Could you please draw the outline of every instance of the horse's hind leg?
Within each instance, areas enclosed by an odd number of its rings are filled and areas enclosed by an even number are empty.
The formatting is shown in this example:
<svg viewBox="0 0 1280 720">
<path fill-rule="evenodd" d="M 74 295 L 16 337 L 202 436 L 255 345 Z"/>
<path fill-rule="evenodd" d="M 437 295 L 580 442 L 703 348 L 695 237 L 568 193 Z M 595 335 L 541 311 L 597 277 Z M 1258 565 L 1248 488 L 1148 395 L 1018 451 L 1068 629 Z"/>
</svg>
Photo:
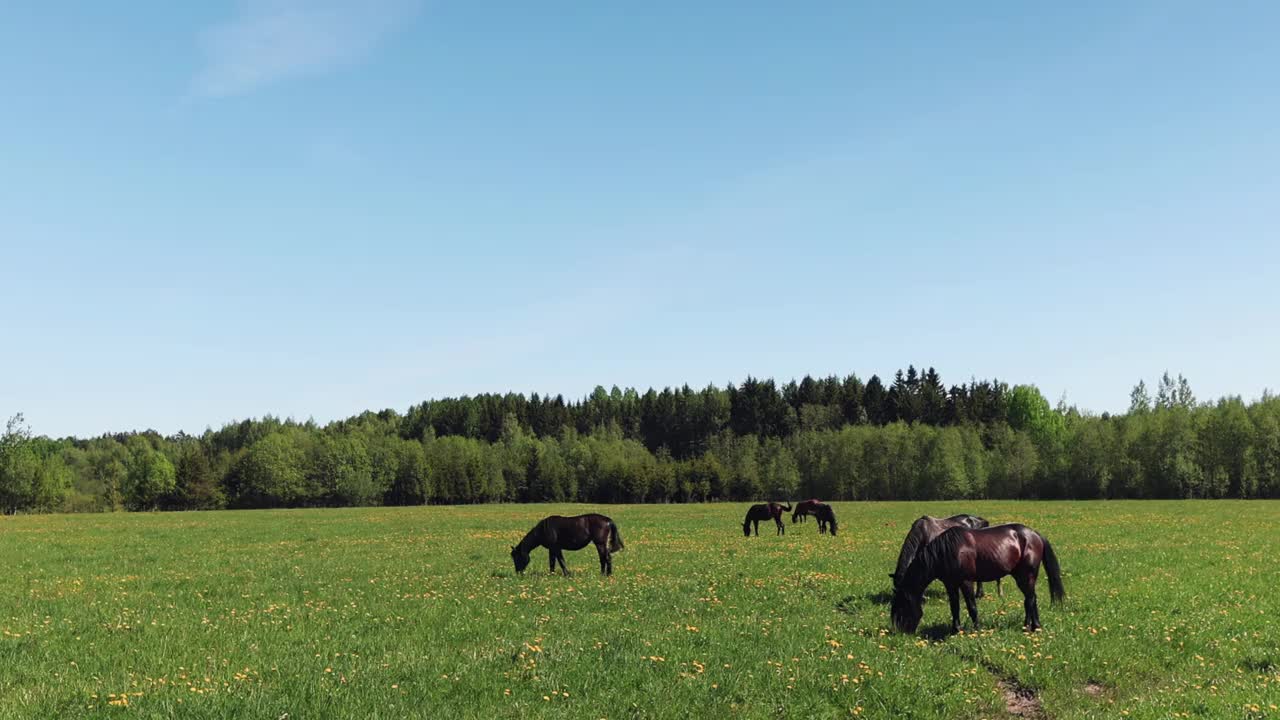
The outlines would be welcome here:
<svg viewBox="0 0 1280 720">
<path fill-rule="evenodd" d="M 611 559 L 609 551 L 606 544 L 597 544 L 596 546 L 598 551 L 600 563 L 601 573 L 607 575 L 611 574 Z"/>
<path fill-rule="evenodd" d="M 1039 620 L 1037 599 L 1035 586 L 1036 582 L 1036 574 L 1029 572 L 1022 572 L 1014 576 L 1018 586 L 1024 595 L 1024 628 L 1029 631 L 1035 631 L 1041 628 Z"/>
<path fill-rule="evenodd" d="M 979 622 L 974 590 L 972 584 L 966 581 L 961 584 L 960 588 L 964 598 L 967 609 L 973 625 L 974 630 L 979 629 L 980 624 Z"/>
</svg>

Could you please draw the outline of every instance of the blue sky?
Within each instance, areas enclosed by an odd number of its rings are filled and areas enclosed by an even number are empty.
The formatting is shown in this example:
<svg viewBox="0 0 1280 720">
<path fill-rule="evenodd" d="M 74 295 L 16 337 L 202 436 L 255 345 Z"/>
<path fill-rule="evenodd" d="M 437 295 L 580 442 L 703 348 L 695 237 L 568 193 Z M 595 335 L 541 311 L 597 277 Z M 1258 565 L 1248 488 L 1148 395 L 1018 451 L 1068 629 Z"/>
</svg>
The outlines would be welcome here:
<svg viewBox="0 0 1280 720">
<path fill-rule="evenodd" d="M 1276 3 L 1088 2 L 1068 6 L 832 3 L 461 3 L 406 0 L 85 3 L 52 1 L 8 9 L 0 34 L 0 415 L 23 411 L 36 432 L 58 436 L 144 428 L 191 431 L 265 413 L 322 421 L 437 396 L 511 390 L 583 395 L 597 384 L 647 387 L 821 374 L 887 375 L 909 363 L 936 366 L 947 382 L 989 377 L 1038 384 L 1046 394 L 1096 411 L 1124 409 L 1132 384 L 1168 369 L 1186 374 L 1201 398 L 1276 389 L 1280 354 L 1280 106 Z"/>
</svg>

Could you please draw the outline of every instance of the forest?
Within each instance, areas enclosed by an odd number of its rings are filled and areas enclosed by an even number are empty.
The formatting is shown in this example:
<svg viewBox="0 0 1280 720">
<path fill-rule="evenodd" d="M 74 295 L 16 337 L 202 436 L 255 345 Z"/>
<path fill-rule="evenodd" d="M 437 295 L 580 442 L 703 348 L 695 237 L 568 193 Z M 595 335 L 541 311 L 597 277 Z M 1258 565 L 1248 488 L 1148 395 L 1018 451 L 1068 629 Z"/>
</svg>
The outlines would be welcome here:
<svg viewBox="0 0 1280 720">
<path fill-rule="evenodd" d="M 1161 376 L 1153 395 L 1143 381 L 1133 389 L 1127 413 L 1095 415 L 1048 401 L 1035 386 L 976 380 L 946 387 L 933 367 L 921 373 L 913 365 L 886 383 L 878 377 L 806 378 L 784 384 L 753 378 L 724 387 L 596 390 L 582 399 L 508 393 L 428 400 L 400 411 L 368 412 L 324 425 L 269 416 L 232 423 L 195 435 L 137 431 L 83 439 L 34 436 L 19 413 L 10 419 L 0 440 L 0 512 L 171 510 L 518 502 L 660 503 L 766 499 L 872 500 L 1170 498 L 1280 498 L 1280 399 L 1269 393 L 1247 404 L 1240 396 L 1198 403 L 1185 377 Z"/>
</svg>

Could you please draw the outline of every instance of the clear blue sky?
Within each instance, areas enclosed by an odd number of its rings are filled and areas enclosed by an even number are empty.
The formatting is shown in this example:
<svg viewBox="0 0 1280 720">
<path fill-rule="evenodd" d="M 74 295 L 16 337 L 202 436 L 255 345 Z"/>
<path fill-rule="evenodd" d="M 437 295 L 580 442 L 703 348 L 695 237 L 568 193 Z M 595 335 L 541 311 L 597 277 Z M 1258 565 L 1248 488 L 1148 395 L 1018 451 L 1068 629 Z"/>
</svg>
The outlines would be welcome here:
<svg viewBox="0 0 1280 720">
<path fill-rule="evenodd" d="M 909 8 L 880 3 L 490 3 L 383 0 L 86 3 L 53 1 L 9 7 L 0 33 L 0 415 L 23 411 L 36 432 L 57 436 L 143 428 L 196 431 L 262 413 L 326 420 L 443 395 L 510 390 L 585 395 L 595 384 L 645 386 L 838 373 L 887 374 L 910 363 L 936 366 L 947 382 L 989 377 L 1038 384 L 1045 393 L 1096 411 L 1124 409 L 1132 384 L 1168 369 L 1186 374 L 1201 398 L 1280 387 L 1280 42 L 1280 4 L 1269 2 L 918 3 Z"/>
</svg>

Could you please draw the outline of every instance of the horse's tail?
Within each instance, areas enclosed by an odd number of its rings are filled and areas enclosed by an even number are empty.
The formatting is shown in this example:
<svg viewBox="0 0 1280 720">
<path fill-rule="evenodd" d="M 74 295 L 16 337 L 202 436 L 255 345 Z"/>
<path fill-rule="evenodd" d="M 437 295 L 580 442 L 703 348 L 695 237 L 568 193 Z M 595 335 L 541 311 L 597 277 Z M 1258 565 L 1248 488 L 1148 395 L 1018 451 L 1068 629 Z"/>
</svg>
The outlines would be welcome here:
<svg viewBox="0 0 1280 720">
<path fill-rule="evenodd" d="M 784 512 L 790 512 L 792 511 L 792 507 L 790 503 L 789 502 L 782 505 L 782 508 Z"/>
<path fill-rule="evenodd" d="M 617 526 L 611 519 L 609 524 L 610 536 L 610 545 L 609 550 L 614 553 L 622 551 L 625 548 Z"/>
<path fill-rule="evenodd" d="M 1061 576 L 1060 566 L 1055 553 L 1049 541 L 1042 535 L 1044 550 L 1043 560 L 1049 582 L 1052 602 L 1061 602 L 1065 596 L 1065 591 Z"/>
</svg>

